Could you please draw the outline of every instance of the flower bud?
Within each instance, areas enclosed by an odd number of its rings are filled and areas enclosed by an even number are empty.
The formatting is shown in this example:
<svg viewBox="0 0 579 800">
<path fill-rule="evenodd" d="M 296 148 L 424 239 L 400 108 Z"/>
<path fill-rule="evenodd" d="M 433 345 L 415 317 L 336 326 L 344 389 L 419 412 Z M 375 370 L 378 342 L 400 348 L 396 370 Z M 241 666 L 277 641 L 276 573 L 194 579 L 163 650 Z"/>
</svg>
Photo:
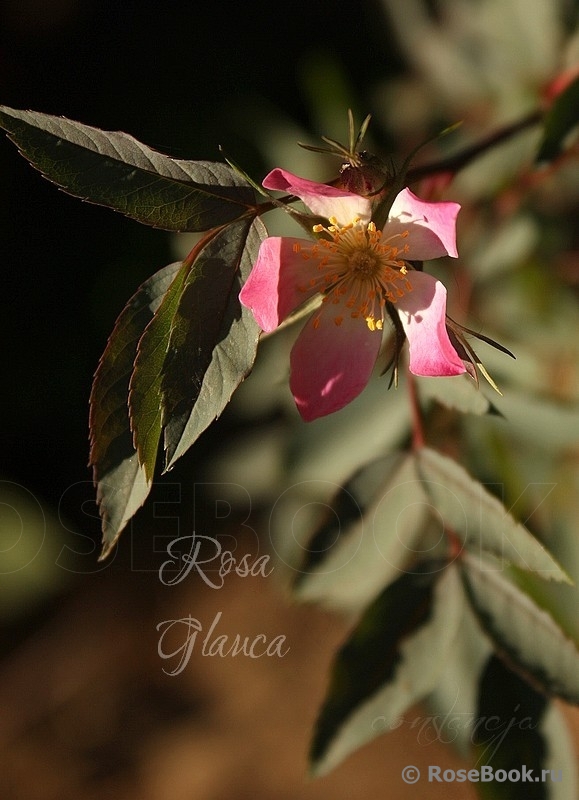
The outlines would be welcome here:
<svg viewBox="0 0 579 800">
<path fill-rule="evenodd" d="M 340 175 L 334 185 L 343 190 L 368 197 L 375 197 L 378 201 L 388 189 L 390 182 L 390 174 L 381 159 L 365 151 L 356 153 L 356 158 L 342 165 Z"/>
</svg>

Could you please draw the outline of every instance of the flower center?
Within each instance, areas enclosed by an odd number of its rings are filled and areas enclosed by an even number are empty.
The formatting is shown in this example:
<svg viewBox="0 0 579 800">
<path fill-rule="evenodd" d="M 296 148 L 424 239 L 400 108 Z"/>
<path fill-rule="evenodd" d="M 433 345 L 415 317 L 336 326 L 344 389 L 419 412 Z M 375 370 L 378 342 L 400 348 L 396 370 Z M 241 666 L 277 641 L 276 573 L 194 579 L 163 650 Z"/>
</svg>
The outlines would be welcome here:
<svg viewBox="0 0 579 800">
<path fill-rule="evenodd" d="M 385 239 L 372 221 L 366 225 L 357 220 L 345 226 L 339 226 L 335 218 L 331 218 L 329 226 L 316 225 L 313 229 L 315 233 L 327 234 L 310 247 L 304 249 L 298 242 L 294 247 L 295 252 L 299 252 L 305 260 L 315 260 L 318 275 L 310 279 L 309 286 L 297 287 L 304 291 L 318 290 L 324 295 L 322 303 L 331 303 L 338 306 L 334 320 L 337 325 L 341 325 L 346 311 L 353 318 L 362 318 L 371 330 L 382 330 L 385 313 L 386 302 L 394 303 L 412 288 L 407 277 L 407 265 L 403 258 L 409 247 L 401 241 L 394 245 L 395 240 L 403 240 L 409 235 L 407 231 L 395 234 Z M 314 326 L 319 321 L 314 318 Z"/>
<path fill-rule="evenodd" d="M 365 251 L 359 250 L 353 253 L 349 258 L 349 266 L 351 271 L 358 274 L 360 278 L 367 277 L 373 278 L 379 268 L 379 260 L 375 253 L 369 250 Z"/>
</svg>

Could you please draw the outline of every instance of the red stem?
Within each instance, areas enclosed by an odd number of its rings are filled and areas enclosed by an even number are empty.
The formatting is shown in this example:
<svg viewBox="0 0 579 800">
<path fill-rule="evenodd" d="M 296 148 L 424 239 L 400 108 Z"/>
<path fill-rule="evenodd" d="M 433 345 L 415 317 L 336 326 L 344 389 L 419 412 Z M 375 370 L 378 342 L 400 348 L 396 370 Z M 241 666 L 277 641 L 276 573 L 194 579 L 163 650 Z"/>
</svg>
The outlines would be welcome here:
<svg viewBox="0 0 579 800">
<path fill-rule="evenodd" d="M 544 115 L 542 109 L 536 109 L 525 117 L 491 134 L 477 143 L 445 159 L 411 169 L 407 173 L 407 179 L 408 183 L 417 181 L 434 174 L 449 172 L 455 173 L 479 155 L 497 145 L 528 128 L 539 123 Z"/>
</svg>

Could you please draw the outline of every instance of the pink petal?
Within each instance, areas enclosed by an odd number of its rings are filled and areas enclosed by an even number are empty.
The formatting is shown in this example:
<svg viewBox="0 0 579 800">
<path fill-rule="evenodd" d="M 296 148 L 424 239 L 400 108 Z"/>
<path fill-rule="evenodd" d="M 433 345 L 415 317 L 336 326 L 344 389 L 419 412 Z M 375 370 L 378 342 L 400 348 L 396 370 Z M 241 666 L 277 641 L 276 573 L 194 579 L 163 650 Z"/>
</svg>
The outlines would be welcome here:
<svg viewBox="0 0 579 800">
<path fill-rule="evenodd" d="M 370 221 L 372 208 L 372 204 L 369 199 L 328 185 L 315 182 L 296 176 L 284 170 L 277 168 L 268 174 L 263 181 L 263 186 L 269 189 L 281 191 L 297 196 L 304 202 L 313 213 L 328 219 L 335 217 L 340 225 L 346 225 L 357 219 L 366 223 Z"/>
<path fill-rule="evenodd" d="M 377 330 L 371 331 L 363 319 L 350 317 L 350 311 L 328 301 L 310 318 L 294 345 L 290 360 L 291 364 L 290 387 L 300 414 L 306 422 L 339 410 L 359 395 L 369 381 L 382 341 L 382 332 Z M 335 320 L 343 312 L 343 321 L 338 325 Z M 319 325 L 314 325 L 315 319 L 319 319 Z"/>
<path fill-rule="evenodd" d="M 405 241 L 409 248 L 406 258 L 412 260 L 434 259 L 446 255 L 457 257 L 456 238 L 456 219 L 461 205 L 451 202 L 441 202 L 433 203 L 422 201 L 406 187 L 396 197 L 390 211 L 389 217 L 384 230 L 384 240 L 393 234 L 408 230 L 408 236 Z"/>
<path fill-rule="evenodd" d="M 298 306 L 313 295 L 319 290 L 309 286 L 309 279 L 317 276 L 316 261 L 312 259 L 307 262 L 300 253 L 294 252 L 294 246 L 311 248 L 311 241 L 286 237 L 269 237 L 262 242 L 256 263 L 239 295 L 240 302 L 252 311 L 257 323 L 265 332 L 272 332 Z"/>
<path fill-rule="evenodd" d="M 446 310 L 446 290 L 443 284 L 424 272 L 410 271 L 407 276 L 413 288 L 396 302 L 395 306 L 408 339 L 410 360 L 409 369 L 413 374 L 427 376 L 447 376 L 465 373 L 465 366 L 451 343 L 447 333 L 445 320 Z"/>
</svg>

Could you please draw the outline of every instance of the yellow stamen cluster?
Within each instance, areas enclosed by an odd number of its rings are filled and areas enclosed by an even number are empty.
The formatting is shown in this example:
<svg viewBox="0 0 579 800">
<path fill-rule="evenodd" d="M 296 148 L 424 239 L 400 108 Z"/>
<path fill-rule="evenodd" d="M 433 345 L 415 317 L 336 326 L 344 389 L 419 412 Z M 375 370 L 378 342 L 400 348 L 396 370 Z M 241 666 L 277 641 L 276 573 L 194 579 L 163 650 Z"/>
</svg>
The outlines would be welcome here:
<svg viewBox="0 0 579 800">
<path fill-rule="evenodd" d="M 304 291 L 316 289 L 324 295 L 323 302 L 336 304 L 349 309 L 351 317 L 364 319 L 370 330 L 382 330 L 386 300 L 394 303 L 412 288 L 407 277 L 407 265 L 403 258 L 408 251 L 408 246 L 404 244 L 400 246 L 393 244 L 394 240 L 407 238 L 408 232 L 397 233 L 385 239 L 372 221 L 367 225 L 356 220 L 345 226 L 339 226 L 335 218 L 330 218 L 330 226 L 316 225 L 313 229 L 316 234 L 326 234 L 310 247 L 306 248 L 299 244 L 294 245 L 295 252 L 300 253 L 305 260 L 316 260 L 319 274 L 311 279 L 308 286 L 299 287 Z M 335 325 L 340 325 L 344 317 L 338 313 L 334 319 Z"/>
</svg>

